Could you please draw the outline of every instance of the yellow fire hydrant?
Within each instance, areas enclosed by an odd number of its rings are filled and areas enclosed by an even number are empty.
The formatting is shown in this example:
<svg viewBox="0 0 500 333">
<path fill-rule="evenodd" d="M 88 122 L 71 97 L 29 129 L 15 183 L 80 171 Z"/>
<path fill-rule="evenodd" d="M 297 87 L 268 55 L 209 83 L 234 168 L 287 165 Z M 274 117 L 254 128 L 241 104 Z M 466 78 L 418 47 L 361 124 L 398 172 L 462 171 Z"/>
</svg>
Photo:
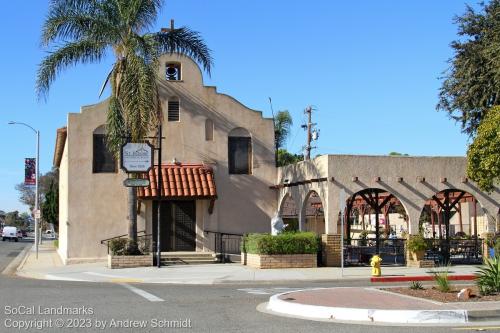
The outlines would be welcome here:
<svg viewBox="0 0 500 333">
<path fill-rule="evenodd" d="M 371 258 L 370 263 L 370 264 L 372 268 L 372 276 L 377 276 L 375 277 L 381 276 L 381 264 L 382 260 L 380 256 L 377 254 L 376 254 Z"/>
</svg>

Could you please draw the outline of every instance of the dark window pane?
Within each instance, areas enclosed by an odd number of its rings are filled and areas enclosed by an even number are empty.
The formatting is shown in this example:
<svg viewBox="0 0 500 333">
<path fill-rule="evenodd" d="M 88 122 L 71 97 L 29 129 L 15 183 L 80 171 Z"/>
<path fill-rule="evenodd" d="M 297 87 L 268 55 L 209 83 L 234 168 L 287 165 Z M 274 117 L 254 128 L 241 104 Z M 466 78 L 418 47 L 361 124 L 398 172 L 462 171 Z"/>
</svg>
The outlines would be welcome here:
<svg viewBox="0 0 500 333">
<path fill-rule="evenodd" d="M 228 149 L 229 171 L 230 174 L 251 174 L 251 138 L 247 137 L 229 137 L 228 142 Z"/>
<path fill-rule="evenodd" d="M 93 173 L 112 173 L 116 172 L 116 161 L 113 154 L 108 150 L 106 143 L 106 136 L 103 134 L 93 134 Z"/>
</svg>

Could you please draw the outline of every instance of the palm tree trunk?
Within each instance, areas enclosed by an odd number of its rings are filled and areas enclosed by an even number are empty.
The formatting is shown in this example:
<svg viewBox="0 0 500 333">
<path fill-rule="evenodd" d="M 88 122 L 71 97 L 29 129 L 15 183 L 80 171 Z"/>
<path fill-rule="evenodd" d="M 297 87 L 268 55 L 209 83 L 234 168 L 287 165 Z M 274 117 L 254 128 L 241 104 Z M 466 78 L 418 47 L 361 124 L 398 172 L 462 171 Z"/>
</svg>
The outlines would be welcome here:
<svg viewBox="0 0 500 333">
<path fill-rule="evenodd" d="M 137 193 L 135 187 L 128 187 L 128 212 L 129 210 L 128 219 L 128 231 L 129 245 L 128 247 L 129 253 L 133 253 L 137 252 Z"/>
</svg>

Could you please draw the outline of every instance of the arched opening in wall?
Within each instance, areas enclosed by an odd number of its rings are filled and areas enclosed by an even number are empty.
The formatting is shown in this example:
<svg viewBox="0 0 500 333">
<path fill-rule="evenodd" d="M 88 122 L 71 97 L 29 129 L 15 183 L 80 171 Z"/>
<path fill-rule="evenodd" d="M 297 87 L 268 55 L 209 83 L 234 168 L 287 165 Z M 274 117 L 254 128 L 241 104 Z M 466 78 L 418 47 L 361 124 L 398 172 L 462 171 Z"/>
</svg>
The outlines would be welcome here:
<svg viewBox="0 0 500 333">
<path fill-rule="evenodd" d="M 310 231 L 320 235 L 325 233 L 325 225 L 324 210 L 322 201 L 320 197 L 316 191 L 311 191 L 307 196 L 303 206 L 305 219 L 303 229 L 305 231 Z"/>
<path fill-rule="evenodd" d="M 286 226 L 284 231 L 298 231 L 299 229 L 298 213 L 299 213 L 297 206 L 291 195 L 287 194 L 283 199 L 280 206 L 279 214 L 283 220 L 283 222 Z"/>
<path fill-rule="evenodd" d="M 439 264 L 474 264 L 482 262 L 482 243 L 481 234 L 488 232 L 488 227 L 487 218 L 482 208 L 476 198 L 471 194 L 465 191 L 458 189 L 447 189 L 437 193 L 427 200 L 421 212 L 419 220 L 419 230 L 421 235 L 428 239 L 429 246 L 427 250 L 425 259 L 434 261 Z"/>
<path fill-rule="evenodd" d="M 252 174 L 252 139 L 249 131 L 245 129 L 240 127 L 241 128 L 236 128 L 230 131 L 228 135 L 228 168 L 229 174 Z"/>
<path fill-rule="evenodd" d="M 408 214 L 399 199 L 389 192 L 381 189 L 373 188 L 369 188 L 358 192 L 349 197 L 346 202 L 346 208 L 344 214 L 344 235 L 345 263 L 353 265 L 358 264 L 366 265 L 374 254 L 380 254 L 383 260 L 383 264 L 396 265 L 405 265 L 404 246 L 405 239 L 408 232 Z"/>
</svg>

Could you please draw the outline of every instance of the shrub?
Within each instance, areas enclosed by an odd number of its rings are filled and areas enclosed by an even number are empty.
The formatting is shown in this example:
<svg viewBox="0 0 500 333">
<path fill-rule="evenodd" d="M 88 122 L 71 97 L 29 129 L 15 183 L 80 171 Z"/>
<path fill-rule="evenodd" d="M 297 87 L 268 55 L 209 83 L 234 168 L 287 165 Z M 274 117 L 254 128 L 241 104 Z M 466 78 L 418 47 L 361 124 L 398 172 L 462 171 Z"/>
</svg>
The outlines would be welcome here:
<svg viewBox="0 0 500 333">
<path fill-rule="evenodd" d="M 485 263 L 481 267 L 478 272 L 476 272 L 477 277 L 476 279 L 476 283 L 481 294 L 486 295 L 492 294 L 500 292 L 500 258 L 497 254 L 494 258 L 490 259 L 485 259 Z"/>
<path fill-rule="evenodd" d="M 365 230 L 364 230 L 360 232 L 359 237 L 359 243 L 358 241 L 359 246 L 366 246 L 367 244 L 367 240 L 369 232 Z"/>
<path fill-rule="evenodd" d="M 437 289 L 442 292 L 449 292 L 451 289 L 451 284 L 448 278 L 449 268 L 447 266 L 445 270 L 437 271 L 432 271 L 433 277 L 437 285 Z"/>
<path fill-rule="evenodd" d="M 274 236 L 267 234 L 249 234 L 244 237 L 242 247 L 242 251 L 247 253 L 275 255 L 276 254 L 316 254 L 319 248 L 318 239 L 315 233 L 309 232 L 287 232 Z"/>
<path fill-rule="evenodd" d="M 411 281 L 409 288 L 409 289 L 414 290 L 422 290 L 424 289 L 421 282 L 419 281 Z"/>
<path fill-rule="evenodd" d="M 126 253 L 126 249 L 128 244 L 128 240 L 124 238 L 118 238 L 110 240 L 108 245 L 112 255 L 125 255 Z"/>
<path fill-rule="evenodd" d="M 58 248 L 58 240 L 54 240 L 53 243 L 54 247 L 57 248 Z"/>
<path fill-rule="evenodd" d="M 419 235 L 415 235 L 417 236 L 411 236 L 409 240 L 407 242 L 407 249 L 412 252 L 423 251 L 427 249 L 427 243 L 423 236 Z"/>
</svg>

